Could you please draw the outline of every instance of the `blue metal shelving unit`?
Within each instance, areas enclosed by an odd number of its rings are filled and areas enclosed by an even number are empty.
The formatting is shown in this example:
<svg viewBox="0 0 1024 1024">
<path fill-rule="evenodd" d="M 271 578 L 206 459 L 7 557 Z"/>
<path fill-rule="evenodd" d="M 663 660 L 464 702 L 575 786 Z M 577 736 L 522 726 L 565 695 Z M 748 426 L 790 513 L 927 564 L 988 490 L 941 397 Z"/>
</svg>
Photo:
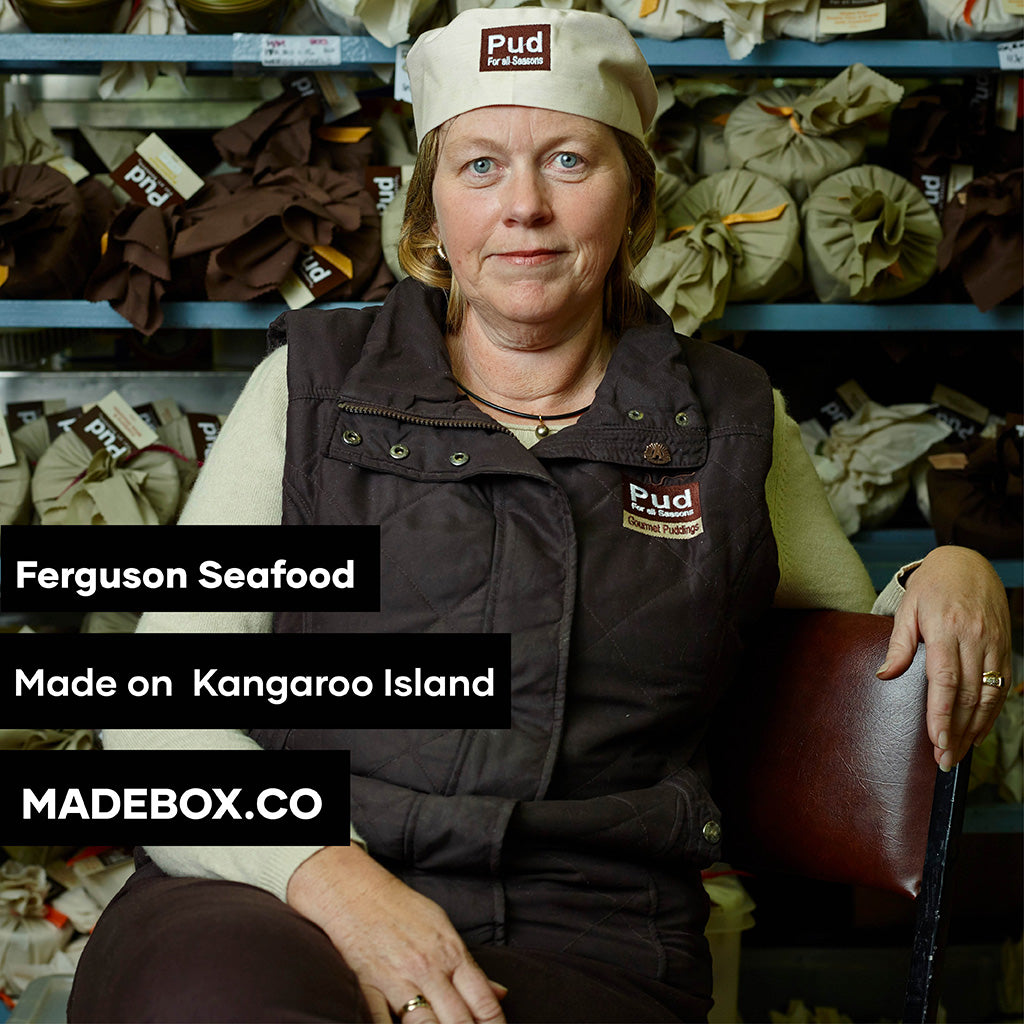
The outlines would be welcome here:
<svg viewBox="0 0 1024 1024">
<path fill-rule="evenodd" d="M 985 314 L 970 305 L 825 305 L 814 303 L 781 303 L 768 305 L 736 305 L 728 307 L 723 318 L 707 326 L 720 329 L 804 332 L 859 331 L 1024 331 L 1024 309 L 1017 307 L 998 307 Z M 50 328 L 125 329 L 128 323 L 106 304 L 77 300 L 0 300 L 0 328 Z M 261 302 L 240 303 L 195 301 L 162 304 L 166 328 L 238 330 L 264 329 L 271 320 L 287 308 L 283 303 Z M 352 307 L 361 308 L 371 303 L 336 303 L 322 303 L 323 308 Z"/>
<path fill-rule="evenodd" d="M 921 558 L 937 545 L 934 532 L 926 528 L 913 529 L 885 529 L 862 531 L 850 538 L 867 568 L 876 589 L 881 589 L 903 565 Z M 994 559 L 992 564 L 1008 589 L 1024 587 L 1024 562 L 1011 559 Z"/>
</svg>

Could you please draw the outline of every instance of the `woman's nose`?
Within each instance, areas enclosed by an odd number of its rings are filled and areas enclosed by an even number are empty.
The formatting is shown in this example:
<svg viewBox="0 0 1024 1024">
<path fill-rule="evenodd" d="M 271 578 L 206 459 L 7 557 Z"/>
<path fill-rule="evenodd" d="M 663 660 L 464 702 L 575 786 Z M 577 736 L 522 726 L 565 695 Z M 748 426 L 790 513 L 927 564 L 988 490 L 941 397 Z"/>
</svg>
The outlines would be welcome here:
<svg viewBox="0 0 1024 1024">
<path fill-rule="evenodd" d="M 518 170 L 509 176 L 505 200 L 504 219 L 508 225 L 536 226 L 550 220 L 552 211 L 546 185 L 541 175 L 533 170 Z"/>
</svg>

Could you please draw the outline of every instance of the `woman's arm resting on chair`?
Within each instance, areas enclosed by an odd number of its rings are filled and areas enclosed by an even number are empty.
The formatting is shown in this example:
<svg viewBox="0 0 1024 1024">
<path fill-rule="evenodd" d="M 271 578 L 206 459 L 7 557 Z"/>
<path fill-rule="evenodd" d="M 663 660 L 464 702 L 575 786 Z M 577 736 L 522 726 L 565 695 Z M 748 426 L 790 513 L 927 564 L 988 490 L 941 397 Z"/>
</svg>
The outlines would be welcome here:
<svg viewBox="0 0 1024 1024">
<path fill-rule="evenodd" d="M 894 617 L 894 625 L 886 658 L 878 674 L 881 679 L 892 679 L 908 669 L 920 640 L 926 644 L 926 669 L 929 682 L 927 709 L 928 730 L 940 768 L 947 771 L 988 734 L 1008 694 L 1011 680 L 1011 642 L 1009 610 L 1004 586 L 989 561 L 973 550 L 955 546 L 943 546 L 931 551 L 908 578 L 905 595 Z M 1000 688 L 981 684 L 984 672 L 996 672 L 1007 682 Z"/>
</svg>

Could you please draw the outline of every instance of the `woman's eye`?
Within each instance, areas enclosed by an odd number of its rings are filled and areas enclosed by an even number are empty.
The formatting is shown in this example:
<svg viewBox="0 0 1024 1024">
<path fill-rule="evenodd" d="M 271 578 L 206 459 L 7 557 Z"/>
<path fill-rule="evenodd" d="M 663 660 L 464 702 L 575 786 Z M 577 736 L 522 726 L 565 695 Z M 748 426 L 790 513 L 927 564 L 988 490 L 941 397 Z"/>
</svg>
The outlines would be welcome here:
<svg viewBox="0 0 1024 1024">
<path fill-rule="evenodd" d="M 471 162 L 471 168 L 474 173 L 479 174 L 486 174 L 492 169 L 493 163 L 489 158 L 479 158 Z"/>
<path fill-rule="evenodd" d="M 556 157 L 556 162 L 561 169 L 572 169 L 578 166 L 580 161 L 578 154 L 567 152 L 561 152 Z"/>
</svg>

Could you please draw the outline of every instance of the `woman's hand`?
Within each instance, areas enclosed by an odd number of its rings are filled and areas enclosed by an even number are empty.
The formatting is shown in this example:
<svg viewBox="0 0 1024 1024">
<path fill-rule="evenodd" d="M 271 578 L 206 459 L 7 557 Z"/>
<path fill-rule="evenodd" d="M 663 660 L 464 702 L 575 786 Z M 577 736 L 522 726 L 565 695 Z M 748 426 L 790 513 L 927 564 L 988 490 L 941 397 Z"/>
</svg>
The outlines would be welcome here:
<svg viewBox="0 0 1024 1024">
<path fill-rule="evenodd" d="M 393 1014 L 405 1024 L 502 1024 L 505 1020 L 498 999 L 505 989 L 489 979 L 476 964 L 442 908 L 416 892 L 372 859 L 360 846 L 327 847 L 307 859 L 290 877 L 287 894 L 288 903 L 323 929 L 358 978 L 375 1024 L 391 1024 Z M 430 1003 L 403 1013 L 403 1006 L 420 994 Z"/>
<path fill-rule="evenodd" d="M 963 547 L 945 546 L 933 550 L 909 577 L 904 596 L 895 617 L 888 653 L 878 675 L 882 679 L 894 678 L 909 668 L 919 640 L 926 644 L 926 671 L 928 680 L 927 725 L 939 767 L 947 771 L 964 757 L 972 744 L 980 743 L 990 731 L 1011 687 L 1011 643 L 1009 611 L 1004 586 L 988 561 L 977 552 Z M 1002 688 L 982 684 L 983 672 L 996 672 L 1006 680 Z"/>
</svg>

